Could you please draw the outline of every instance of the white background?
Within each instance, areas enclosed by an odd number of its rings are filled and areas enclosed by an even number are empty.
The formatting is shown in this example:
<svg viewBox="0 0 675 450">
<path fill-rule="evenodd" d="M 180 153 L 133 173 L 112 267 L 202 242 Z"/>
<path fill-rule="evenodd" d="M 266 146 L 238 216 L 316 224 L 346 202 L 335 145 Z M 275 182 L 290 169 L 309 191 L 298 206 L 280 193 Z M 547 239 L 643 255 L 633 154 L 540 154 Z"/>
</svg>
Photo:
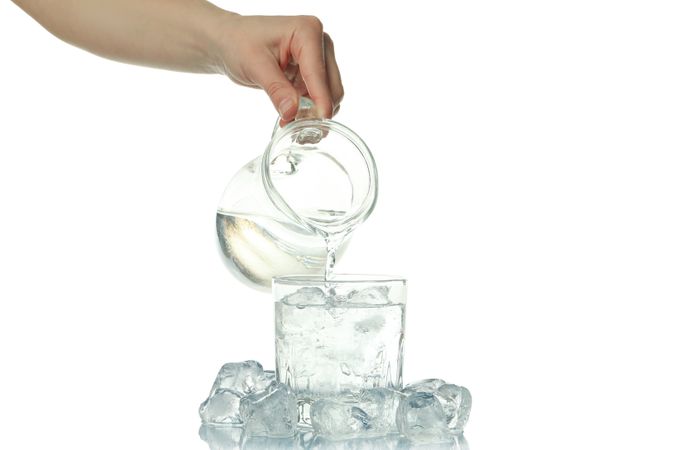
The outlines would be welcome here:
<svg viewBox="0 0 675 450">
<path fill-rule="evenodd" d="M 672 449 L 675 394 L 673 364 L 675 277 L 675 17 L 671 1 L 581 1 L 555 2 L 519 1 L 437 2 L 220 2 L 221 6 L 243 13 L 316 14 L 334 39 L 347 93 L 338 119 L 358 132 L 374 151 L 381 175 L 381 197 L 373 216 L 358 230 L 339 268 L 342 272 L 393 273 L 409 278 L 405 381 L 436 376 L 471 388 L 475 406 L 465 435 L 473 449 Z M 0 5 L 0 448 L 208 449 L 198 438 L 198 408 L 222 362 L 255 359 L 273 369 L 272 299 L 238 283 L 223 267 L 215 242 L 215 208 L 225 184 L 238 168 L 264 150 L 276 115 L 263 92 L 237 87 L 223 77 L 174 73 L 109 62 L 69 46 L 52 37 L 9 1 Z"/>
</svg>

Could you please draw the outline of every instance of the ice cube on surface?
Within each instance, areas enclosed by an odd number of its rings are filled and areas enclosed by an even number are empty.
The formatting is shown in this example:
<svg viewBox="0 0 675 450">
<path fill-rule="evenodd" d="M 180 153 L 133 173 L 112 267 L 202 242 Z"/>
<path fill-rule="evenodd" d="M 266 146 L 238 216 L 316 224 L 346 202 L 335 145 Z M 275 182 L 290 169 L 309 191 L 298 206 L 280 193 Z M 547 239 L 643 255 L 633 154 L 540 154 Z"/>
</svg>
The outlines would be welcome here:
<svg viewBox="0 0 675 450">
<path fill-rule="evenodd" d="M 378 387 L 364 390 L 362 390 L 358 398 L 359 407 L 371 417 L 370 430 L 371 434 L 384 434 L 397 431 L 396 424 L 396 413 L 399 406 L 402 394 L 394 389 Z"/>
<path fill-rule="evenodd" d="M 239 450 L 242 433 L 242 428 L 233 426 L 216 426 L 204 424 L 199 428 L 199 435 L 202 440 L 206 442 L 211 450 Z"/>
<path fill-rule="evenodd" d="M 435 394 L 441 403 L 445 413 L 448 427 L 453 433 L 462 433 L 465 426 L 469 418 L 472 402 L 471 394 L 467 388 L 451 384 L 445 384 L 437 389 Z"/>
<path fill-rule="evenodd" d="M 447 426 L 446 415 L 440 402 L 433 393 L 425 392 L 415 392 L 402 400 L 397 413 L 397 424 L 400 433 L 409 439 L 414 442 L 432 443 L 448 441 L 452 438 L 452 434 Z"/>
<path fill-rule="evenodd" d="M 315 305 L 321 305 L 326 304 L 326 296 L 323 290 L 318 287 L 303 287 L 281 299 L 281 302 L 290 305 L 300 306 Z"/>
<path fill-rule="evenodd" d="M 311 406 L 310 412 L 311 422 L 315 432 L 320 435 L 329 437 L 344 438 L 354 437 L 360 435 L 365 434 L 370 427 L 370 417 L 354 403 L 350 403 L 332 399 L 318 399 Z"/>
<path fill-rule="evenodd" d="M 211 396 L 217 389 L 228 389 L 238 393 L 243 396 L 255 392 L 264 390 L 272 381 L 262 368 L 261 364 L 255 361 L 250 360 L 245 362 L 235 363 L 227 363 L 222 366 L 217 375 L 211 390 Z"/>
<path fill-rule="evenodd" d="M 457 434 L 462 433 L 465 426 L 469 418 L 472 402 L 471 394 L 467 388 L 447 383 L 443 380 L 439 379 L 427 379 L 406 386 L 404 390 L 404 394 L 420 393 L 430 393 L 434 395 L 440 403 L 445 415 L 447 428 L 452 433 Z"/>
<path fill-rule="evenodd" d="M 273 381 L 277 381 L 276 374 L 277 373 L 273 370 L 265 370 L 264 373 L 265 381 L 266 383 L 265 388 L 267 388 Z"/>
<path fill-rule="evenodd" d="M 237 392 L 227 389 L 218 389 L 211 395 L 200 406 L 199 413 L 203 423 L 210 424 L 240 424 L 242 423 L 239 411 L 241 395 Z"/>
<path fill-rule="evenodd" d="M 245 436 L 284 437 L 289 437 L 294 435 L 297 428 L 298 414 L 296 397 L 287 385 L 274 381 L 263 391 L 250 394 L 241 399 L 240 406 L 240 413 L 244 426 Z"/>
<path fill-rule="evenodd" d="M 446 383 L 443 379 L 425 379 L 420 381 L 406 385 L 403 391 L 405 393 L 426 392 L 430 393 L 434 393 L 442 386 Z"/>
<path fill-rule="evenodd" d="M 345 393 L 330 398 L 316 400 L 312 405 L 310 411 L 311 423 L 316 433 L 325 437 L 343 439 L 359 436 L 380 436 L 397 431 L 396 424 L 396 413 L 400 400 L 401 394 L 392 389 L 384 388 L 374 388 L 364 390 L 357 394 Z"/>
</svg>

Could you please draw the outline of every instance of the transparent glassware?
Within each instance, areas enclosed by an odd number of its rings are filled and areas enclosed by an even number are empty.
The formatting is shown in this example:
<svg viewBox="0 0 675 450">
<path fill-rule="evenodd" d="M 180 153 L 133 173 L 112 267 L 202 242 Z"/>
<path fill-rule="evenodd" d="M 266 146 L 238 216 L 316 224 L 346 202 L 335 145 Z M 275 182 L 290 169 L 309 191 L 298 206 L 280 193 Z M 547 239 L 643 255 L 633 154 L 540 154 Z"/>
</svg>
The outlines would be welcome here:
<svg viewBox="0 0 675 450">
<path fill-rule="evenodd" d="M 313 104 L 307 99 L 303 98 L 295 121 L 281 128 L 277 122 L 271 140 L 264 153 L 248 163 L 230 181 L 219 202 L 216 224 L 218 240 L 228 268 L 240 279 L 251 286 L 263 289 L 270 289 L 272 277 L 288 274 L 320 274 L 325 270 L 327 255 L 327 239 L 338 241 L 346 236 L 373 211 L 377 197 L 377 170 L 372 154 L 361 138 L 347 127 L 332 120 L 315 118 Z"/>
<path fill-rule="evenodd" d="M 290 387 L 298 397 L 302 423 L 309 424 L 309 405 L 316 399 L 337 394 L 357 393 L 363 389 L 381 387 L 400 389 L 402 385 L 403 349 L 405 330 L 406 279 L 368 275 L 337 275 L 327 282 L 323 277 L 298 275 L 275 278 L 273 282 L 273 295 L 275 299 L 275 350 L 277 379 Z"/>
</svg>

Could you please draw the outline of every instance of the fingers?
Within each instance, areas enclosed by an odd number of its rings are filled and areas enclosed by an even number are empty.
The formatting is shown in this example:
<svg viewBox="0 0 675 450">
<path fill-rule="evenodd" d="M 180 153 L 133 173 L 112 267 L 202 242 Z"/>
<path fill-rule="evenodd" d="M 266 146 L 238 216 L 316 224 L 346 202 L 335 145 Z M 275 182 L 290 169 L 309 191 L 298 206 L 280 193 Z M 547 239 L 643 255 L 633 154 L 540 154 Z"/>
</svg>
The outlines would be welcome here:
<svg viewBox="0 0 675 450">
<path fill-rule="evenodd" d="M 249 74 L 252 81 L 265 90 L 281 117 L 281 124 L 283 125 L 293 120 L 297 112 L 300 95 L 307 95 L 313 100 L 320 117 L 330 118 L 337 112 L 344 93 L 340 74 L 336 60 L 333 41 L 328 34 L 324 33 L 322 23 L 316 17 L 304 16 L 293 18 L 295 24 L 292 37 L 278 57 L 271 48 L 269 54 L 261 55 L 249 65 Z"/>
<path fill-rule="evenodd" d="M 329 86 L 325 55 L 324 54 L 324 38 L 323 27 L 319 19 L 309 16 L 299 18 L 300 22 L 290 46 L 291 53 L 294 59 L 299 64 L 300 73 L 308 91 L 309 95 L 315 104 L 321 117 L 331 117 L 333 110 L 333 97 Z"/>
<path fill-rule="evenodd" d="M 296 63 L 291 61 L 288 65 L 284 71 L 285 77 L 289 80 L 296 90 L 299 96 L 307 96 L 308 92 L 306 87 L 304 81 L 300 75 L 299 71 L 299 67 Z"/>
<path fill-rule="evenodd" d="M 251 67 L 251 76 L 254 82 L 260 86 L 267 93 L 279 114 L 284 124 L 294 119 L 298 107 L 298 95 L 296 90 L 278 64 L 277 60 L 272 55 L 269 55 L 256 61 Z"/>
<path fill-rule="evenodd" d="M 324 33 L 324 51 L 327 76 L 327 80 L 332 97 L 333 103 L 333 109 L 332 114 L 335 115 L 339 109 L 342 100 L 344 95 L 344 89 L 342 83 L 339 69 L 336 61 L 333 41 L 327 33 Z"/>
</svg>

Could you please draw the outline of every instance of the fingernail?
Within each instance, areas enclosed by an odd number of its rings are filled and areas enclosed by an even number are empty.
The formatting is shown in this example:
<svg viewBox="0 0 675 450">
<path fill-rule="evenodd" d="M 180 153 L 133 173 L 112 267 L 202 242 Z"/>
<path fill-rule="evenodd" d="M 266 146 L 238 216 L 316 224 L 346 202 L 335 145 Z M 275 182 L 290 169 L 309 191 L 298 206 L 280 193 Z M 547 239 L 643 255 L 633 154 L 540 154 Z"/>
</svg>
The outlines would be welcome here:
<svg viewBox="0 0 675 450">
<path fill-rule="evenodd" d="M 284 98 L 279 105 L 279 113 L 282 118 L 288 118 L 287 116 L 293 106 L 293 100 L 290 98 Z"/>
</svg>

